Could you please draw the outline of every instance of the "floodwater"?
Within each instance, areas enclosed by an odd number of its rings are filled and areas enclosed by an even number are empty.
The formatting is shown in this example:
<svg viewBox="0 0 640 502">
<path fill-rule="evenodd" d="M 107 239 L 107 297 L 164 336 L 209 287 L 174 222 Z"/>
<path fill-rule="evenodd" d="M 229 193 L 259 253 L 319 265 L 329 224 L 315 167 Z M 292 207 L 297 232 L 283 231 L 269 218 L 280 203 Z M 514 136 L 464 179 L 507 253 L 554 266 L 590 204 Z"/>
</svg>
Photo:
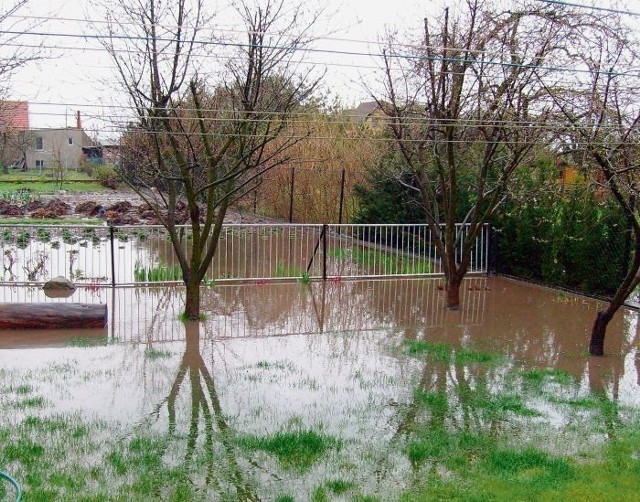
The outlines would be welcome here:
<svg viewBox="0 0 640 502">
<path fill-rule="evenodd" d="M 109 304 L 109 325 L 103 330 L 0 332 L 0 389 L 29 385 L 46 403 L 36 412 L 44 416 L 72 415 L 113 424 L 121 441 L 143 430 L 176 438 L 170 462 L 192 458 L 194 448 L 226 451 L 217 459 L 217 482 L 196 480 L 211 497 L 252 487 L 257 498 L 273 500 L 284 492 L 304 501 L 324 479 L 349 479 L 363 493 L 391 500 L 408 487 L 419 473 L 403 449 L 416 421 L 429 420 L 415 403 L 419 392 L 443 391 L 449 398 L 446 427 L 488 429 L 520 445 L 532 443 L 550 451 L 575 454 L 603 440 L 602 432 L 574 426 L 594 411 L 567 409 L 558 399 L 547 401 L 538 394 L 527 395 L 519 375 L 527 368 L 558 369 L 570 374 L 573 384 L 556 390 L 568 400 L 599 392 L 623 406 L 640 407 L 637 312 L 625 310 L 616 315 L 608 331 L 605 357 L 594 359 L 586 355 L 591 324 L 601 304 L 593 300 L 496 277 L 469 278 L 463 285 L 463 309 L 454 312 L 444 309 L 444 293 L 438 279 L 315 282 L 309 285 L 294 283 L 221 285 L 203 290 L 205 321 L 185 324 L 177 320 L 182 308 L 182 288 L 81 288 L 70 298 L 47 301 L 74 301 Z M 303 470 L 292 470 L 264 451 L 249 451 L 223 438 L 252 436 L 263 437 L 293 429 L 320 431 L 341 441 L 341 447 L 332 449 Z M 481 389 L 486 395 L 517 393 L 536 414 L 533 420 L 503 416 L 496 420 L 467 410 L 461 388 Z M 436 360 L 406 353 L 410 340 L 450 345 L 454 353 L 469 350 L 503 356 L 495 365 Z M 0 289 L 0 301 L 46 301 L 39 288 L 17 287 Z M 18 422 L 33 410 L 3 406 L 0 392 L 0 421 Z M 208 427 L 223 434 L 210 442 Z"/>
</svg>

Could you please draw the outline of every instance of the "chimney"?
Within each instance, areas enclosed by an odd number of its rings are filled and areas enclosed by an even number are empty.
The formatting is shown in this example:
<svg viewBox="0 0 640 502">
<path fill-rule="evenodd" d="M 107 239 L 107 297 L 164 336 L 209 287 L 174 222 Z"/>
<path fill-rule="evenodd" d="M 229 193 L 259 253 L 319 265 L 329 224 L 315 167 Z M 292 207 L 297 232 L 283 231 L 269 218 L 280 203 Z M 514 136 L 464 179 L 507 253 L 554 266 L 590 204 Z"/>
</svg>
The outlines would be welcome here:
<svg viewBox="0 0 640 502">
<path fill-rule="evenodd" d="M 82 130 L 81 115 L 80 111 L 77 111 L 76 114 L 76 128 L 80 130 L 81 128 Z"/>
</svg>

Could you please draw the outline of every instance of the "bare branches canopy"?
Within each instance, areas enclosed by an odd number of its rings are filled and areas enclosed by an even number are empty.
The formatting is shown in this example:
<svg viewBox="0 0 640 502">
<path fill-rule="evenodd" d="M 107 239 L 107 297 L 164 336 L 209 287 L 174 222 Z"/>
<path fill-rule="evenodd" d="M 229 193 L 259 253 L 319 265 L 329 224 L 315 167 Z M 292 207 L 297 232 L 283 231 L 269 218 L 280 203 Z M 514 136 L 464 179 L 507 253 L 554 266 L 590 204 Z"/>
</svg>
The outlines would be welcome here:
<svg viewBox="0 0 640 502">
<path fill-rule="evenodd" d="M 579 17 L 568 19 L 562 12 L 526 1 L 512 3 L 509 10 L 500 10 L 492 3 L 479 0 L 469 0 L 454 11 L 445 8 L 438 17 L 424 19 L 422 38 L 405 44 L 390 43 L 383 49 L 383 93 L 376 97 L 379 106 L 390 120 L 390 128 L 404 172 L 410 172 L 410 186 L 419 193 L 437 246 L 444 262 L 448 307 L 456 309 L 459 304 L 459 285 L 468 268 L 470 253 L 481 227 L 500 204 L 511 176 L 526 160 L 532 148 L 547 132 L 545 124 L 553 118 L 553 101 L 549 98 L 544 82 L 553 72 L 549 69 L 566 55 L 567 42 L 573 38 Z M 454 224 L 461 221 L 469 224 L 468 231 Z M 462 201 L 462 193 L 471 194 L 470 200 Z"/>
<path fill-rule="evenodd" d="M 109 38 L 105 45 L 116 65 L 119 80 L 136 109 L 137 115 L 123 141 L 124 164 L 122 173 L 127 182 L 146 199 L 170 233 L 187 285 L 186 315 L 192 319 L 199 315 L 199 285 L 216 251 L 219 233 L 228 205 L 247 191 L 254 180 L 267 170 L 287 160 L 287 150 L 302 138 L 287 133 L 288 120 L 313 92 L 319 79 L 302 60 L 317 14 L 279 0 L 252 3 L 248 0 L 236 4 L 237 19 L 244 37 L 241 41 L 217 37 L 214 16 L 206 12 L 204 0 L 177 0 L 169 2 L 146 0 L 135 3 L 119 0 L 116 9 L 110 8 Z M 176 226 L 185 220 L 190 224 L 192 237 L 190 252 L 186 253 Z M 120 34 L 123 18 L 127 20 L 127 37 Z M 186 218 L 179 218 L 182 203 Z"/>
</svg>

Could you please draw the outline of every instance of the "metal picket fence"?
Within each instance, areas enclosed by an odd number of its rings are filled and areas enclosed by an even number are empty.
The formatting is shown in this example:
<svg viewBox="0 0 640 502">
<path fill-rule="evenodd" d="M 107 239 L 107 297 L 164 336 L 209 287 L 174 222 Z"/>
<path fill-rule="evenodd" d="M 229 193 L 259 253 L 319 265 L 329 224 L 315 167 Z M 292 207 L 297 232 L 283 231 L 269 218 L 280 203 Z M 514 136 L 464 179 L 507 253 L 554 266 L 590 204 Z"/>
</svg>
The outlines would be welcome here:
<svg viewBox="0 0 640 502">
<path fill-rule="evenodd" d="M 428 226 L 412 224 L 342 225 L 292 224 L 224 224 L 216 254 L 206 276 L 206 281 L 262 281 L 284 279 L 316 279 L 438 276 L 443 273 L 441 261 Z M 79 284 L 100 285 L 126 285 L 181 282 L 181 272 L 174 248 L 164 227 L 147 225 L 109 227 L 104 226 L 0 225 L 0 248 L 2 263 L 1 284 L 40 284 L 52 277 L 62 275 Z M 488 268 L 489 228 L 487 224 L 474 242 L 469 273 L 486 273 Z M 189 226 L 178 227 L 183 248 L 188 254 L 192 242 Z M 457 231 L 462 237 L 469 227 L 458 224 Z M 457 252 L 462 250 L 462 239 Z"/>
</svg>

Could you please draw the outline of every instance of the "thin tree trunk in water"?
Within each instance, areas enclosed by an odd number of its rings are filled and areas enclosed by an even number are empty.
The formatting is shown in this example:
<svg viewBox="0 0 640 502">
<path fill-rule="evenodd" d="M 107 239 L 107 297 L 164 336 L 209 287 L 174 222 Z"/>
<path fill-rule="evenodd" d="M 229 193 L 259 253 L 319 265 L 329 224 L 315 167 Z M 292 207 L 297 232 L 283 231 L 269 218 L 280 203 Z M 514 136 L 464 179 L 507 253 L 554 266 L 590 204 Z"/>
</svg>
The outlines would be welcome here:
<svg viewBox="0 0 640 502">
<path fill-rule="evenodd" d="M 604 341 L 608 324 L 613 317 L 613 314 L 618 310 L 619 306 L 610 306 L 605 310 L 598 312 L 592 330 L 590 342 L 590 355 L 595 356 L 604 356 Z"/>
<path fill-rule="evenodd" d="M 187 320 L 199 320 L 200 316 L 200 283 L 192 280 L 186 281 L 186 293 L 185 310 L 184 314 Z"/>
<path fill-rule="evenodd" d="M 604 341 L 608 322 L 603 315 L 605 311 L 600 311 L 597 315 L 592 328 L 589 351 L 591 356 L 604 356 Z"/>
<path fill-rule="evenodd" d="M 453 310 L 459 310 L 460 306 L 460 291 L 461 281 L 456 278 L 451 279 L 447 278 L 446 289 L 447 301 L 446 305 L 448 309 Z"/>
</svg>

